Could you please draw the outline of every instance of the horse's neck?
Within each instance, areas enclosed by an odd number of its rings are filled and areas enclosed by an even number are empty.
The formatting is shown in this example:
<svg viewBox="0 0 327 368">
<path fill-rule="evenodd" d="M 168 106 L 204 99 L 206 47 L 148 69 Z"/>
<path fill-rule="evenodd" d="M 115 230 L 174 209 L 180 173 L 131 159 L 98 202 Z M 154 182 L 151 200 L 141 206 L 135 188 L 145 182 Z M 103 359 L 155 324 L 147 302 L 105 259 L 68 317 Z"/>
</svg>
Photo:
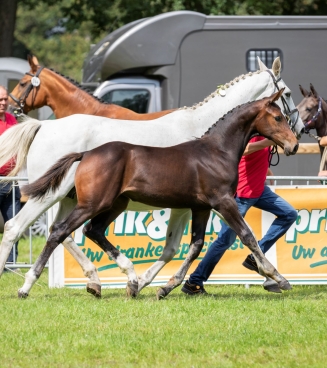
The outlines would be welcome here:
<svg viewBox="0 0 327 368">
<path fill-rule="evenodd" d="M 194 120 L 197 124 L 199 132 L 197 136 L 200 136 L 202 127 L 209 128 L 216 121 L 225 114 L 236 107 L 236 106 L 268 96 L 273 90 L 269 83 L 270 77 L 268 73 L 261 73 L 259 74 L 253 74 L 252 76 L 248 76 L 244 79 L 240 78 L 238 82 L 235 82 L 226 89 L 226 96 L 224 97 L 220 96 L 219 93 L 214 93 L 214 97 L 210 96 L 202 102 L 198 104 L 193 112 Z"/>
<path fill-rule="evenodd" d="M 46 99 L 45 104 L 51 107 L 57 119 L 74 114 L 86 114 L 95 115 L 101 104 L 101 102 L 97 100 L 87 92 L 76 86 L 65 78 L 51 71 L 51 73 L 54 73 L 56 78 L 47 84 L 46 89 L 47 87 Z"/>
<path fill-rule="evenodd" d="M 252 109 L 250 110 L 245 107 L 241 110 L 235 111 L 231 115 L 219 120 L 209 131 L 203 138 L 206 138 L 212 145 L 217 147 L 220 151 L 228 152 L 232 153 L 235 158 L 237 163 L 239 162 L 249 140 L 254 131 L 253 121 L 258 113 Z M 247 115 L 246 119 L 243 115 Z"/>
</svg>

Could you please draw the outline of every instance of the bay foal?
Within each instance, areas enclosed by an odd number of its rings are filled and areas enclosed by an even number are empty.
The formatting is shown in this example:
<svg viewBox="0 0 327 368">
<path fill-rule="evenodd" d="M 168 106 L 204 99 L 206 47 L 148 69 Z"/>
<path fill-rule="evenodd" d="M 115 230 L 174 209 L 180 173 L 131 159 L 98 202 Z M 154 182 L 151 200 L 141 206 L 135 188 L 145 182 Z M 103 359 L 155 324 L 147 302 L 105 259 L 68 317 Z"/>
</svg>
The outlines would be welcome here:
<svg viewBox="0 0 327 368">
<path fill-rule="evenodd" d="M 37 199 L 48 195 L 57 189 L 74 162 L 81 161 L 75 175 L 75 181 L 78 203 L 72 212 L 63 221 L 55 223 L 45 247 L 40 256 L 27 275 L 28 281 L 19 292 L 19 297 L 27 296 L 30 289 L 41 273 L 53 250 L 70 234 L 89 219 L 92 219 L 83 229 L 84 234 L 98 245 L 117 262 L 122 271 L 126 273 L 126 263 L 118 250 L 108 240 L 104 235 L 106 229 L 128 205 L 130 200 L 161 208 L 190 208 L 192 212 L 192 233 L 189 253 L 182 266 L 165 287 L 159 289 L 158 298 L 163 297 L 182 282 L 188 269 L 201 250 L 204 242 L 205 230 L 211 208 L 218 211 L 240 238 L 243 244 L 247 245 L 255 257 L 261 274 L 270 277 L 276 281 L 280 289 L 287 290 L 291 288 L 287 280 L 270 264 L 261 251 L 254 236 L 238 211 L 234 196 L 238 179 L 238 165 L 243 152 L 250 138 L 258 133 L 273 141 L 284 149 L 285 155 L 296 154 L 298 142 L 288 125 L 278 106 L 274 102 L 282 95 L 283 89 L 268 98 L 238 106 L 215 123 L 201 138 L 167 148 L 158 148 L 135 145 L 122 142 L 111 142 L 89 151 L 66 155 L 50 168 L 46 174 L 32 184 L 23 187 L 24 194 Z M 130 295 L 135 296 L 138 290 L 137 274 L 128 272 L 128 289 Z"/>
</svg>

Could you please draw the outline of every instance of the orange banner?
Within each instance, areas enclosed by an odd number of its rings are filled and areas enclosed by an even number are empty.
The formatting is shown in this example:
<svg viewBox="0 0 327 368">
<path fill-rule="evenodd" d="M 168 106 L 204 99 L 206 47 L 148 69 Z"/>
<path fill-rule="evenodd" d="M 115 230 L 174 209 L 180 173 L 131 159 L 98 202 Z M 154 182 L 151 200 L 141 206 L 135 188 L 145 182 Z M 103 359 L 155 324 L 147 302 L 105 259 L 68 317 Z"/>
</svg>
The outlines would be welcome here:
<svg viewBox="0 0 327 368">
<path fill-rule="evenodd" d="M 293 283 L 327 283 L 327 252 L 326 215 L 327 189 L 323 187 L 271 187 L 282 197 L 294 206 L 298 212 L 298 219 L 289 230 L 266 255 L 282 274 Z M 133 262 L 137 275 L 142 274 L 160 257 L 164 249 L 166 233 L 170 210 L 166 209 L 149 212 L 135 212 L 131 211 L 121 214 L 107 230 L 107 236 L 110 241 Z M 213 283 L 262 283 L 263 278 L 259 275 L 244 268 L 242 262 L 250 252 L 237 238 L 233 245 L 228 249 L 218 265 L 214 270 L 208 282 Z M 115 287 L 124 287 L 127 280 L 115 263 L 96 245 L 82 235 L 81 228 L 74 235 L 75 241 L 85 254 L 97 267 L 101 281 L 104 286 Z M 187 255 L 190 238 L 191 220 L 186 228 L 178 250 L 172 261 L 163 268 L 153 281 L 152 285 L 165 284 L 168 280 L 178 269 Z M 68 286 L 80 286 L 85 285 L 87 281 L 76 262 L 65 249 L 64 256 L 64 284 Z M 261 238 L 273 220 L 273 216 L 252 207 L 246 215 L 246 220 L 256 235 L 257 239 Z M 190 269 L 189 274 L 194 270 L 215 238 L 219 235 L 221 220 L 212 212 L 206 228 L 205 244 L 199 258 L 195 261 Z"/>
</svg>

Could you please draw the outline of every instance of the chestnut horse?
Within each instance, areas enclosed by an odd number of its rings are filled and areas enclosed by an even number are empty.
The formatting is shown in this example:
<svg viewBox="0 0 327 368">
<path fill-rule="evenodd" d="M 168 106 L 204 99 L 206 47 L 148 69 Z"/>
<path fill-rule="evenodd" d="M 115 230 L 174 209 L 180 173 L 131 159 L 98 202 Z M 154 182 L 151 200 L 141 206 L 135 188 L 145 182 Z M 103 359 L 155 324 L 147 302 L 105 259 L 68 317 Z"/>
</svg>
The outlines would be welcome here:
<svg viewBox="0 0 327 368">
<path fill-rule="evenodd" d="M 327 103 L 317 92 L 312 84 L 310 84 L 310 91 L 308 91 L 300 85 L 300 91 L 304 97 L 297 107 L 299 111 L 301 117 L 304 123 L 306 134 L 312 129 L 316 129 L 317 136 L 310 134 L 313 137 L 318 140 L 322 137 L 327 135 Z M 322 160 L 321 164 L 320 171 L 326 168 L 325 155 L 326 149 L 319 145 L 320 152 Z"/>
<path fill-rule="evenodd" d="M 157 112 L 144 114 L 140 114 L 126 108 L 113 104 L 109 104 L 94 96 L 75 81 L 56 72 L 51 69 L 40 66 L 36 57 L 29 56 L 28 59 L 31 69 L 19 82 L 9 96 L 11 105 L 15 110 L 18 106 L 25 115 L 30 111 L 45 106 L 49 106 L 55 114 L 56 118 L 60 118 L 75 114 L 87 114 L 112 118 L 116 119 L 135 120 L 151 120 L 167 114 L 175 110 L 168 110 Z"/>
<path fill-rule="evenodd" d="M 285 88 L 282 98 L 284 102 L 276 101 L 283 109 L 284 114 L 290 115 L 290 124 L 299 138 L 304 128 L 302 121 L 294 110 L 295 106 L 291 96 L 291 92 L 280 76 L 281 64 L 279 58 L 274 61 L 272 69 L 269 69 L 259 60 L 260 71 L 240 76 L 220 87 L 195 106 L 183 108 L 152 121 L 139 121 L 136 125 L 134 121 L 110 119 L 97 116 L 83 115 L 73 115 L 61 119 L 45 121 L 30 119 L 9 129 L 0 136 L 0 167 L 12 157 L 16 157 L 16 165 L 11 175 L 15 176 L 27 164 L 29 182 L 39 179 L 59 158 L 69 153 L 86 151 L 111 141 L 121 141 L 148 146 L 166 147 L 182 143 L 203 135 L 214 122 L 228 111 L 238 105 L 270 96 L 274 91 Z M 3 270 L 10 251 L 15 243 L 30 224 L 55 203 L 59 201 L 59 209 L 56 216 L 57 221 L 61 220 L 69 214 L 77 203 L 73 194 L 74 182 L 74 170 L 78 167 L 76 163 L 56 193 L 37 201 L 30 198 L 18 214 L 6 223 L 0 249 L 0 276 Z M 189 209 L 172 209 L 166 233 L 166 243 L 162 255 L 138 279 L 139 291 L 149 284 L 163 267 L 172 259 L 177 250 L 186 225 L 189 221 L 191 213 Z M 97 296 L 101 296 L 101 284 L 96 268 L 69 236 L 63 243 L 65 247 L 82 267 L 84 275 L 88 278 L 87 290 Z M 153 208 L 137 203 L 131 202 L 127 209 L 137 211 L 152 210 Z M 126 271 L 135 274 L 133 263 L 125 258 Z"/>
<path fill-rule="evenodd" d="M 264 99 L 239 106 L 217 121 L 201 138 L 167 148 L 148 147 L 121 142 L 110 142 L 86 152 L 69 154 L 63 157 L 40 178 L 31 184 L 23 187 L 23 192 L 31 198 L 41 199 L 51 191 L 56 191 L 71 167 L 77 161 L 81 161 L 75 173 L 75 184 L 78 201 L 73 211 L 62 221 L 55 223 L 50 236 L 42 253 L 29 272 L 29 279 L 37 280 L 54 249 L 75 230 L 89 219 L 92 219 L 83 229 L 84 234 L 98 245 L 111 257 L 115 260 L 124 273 L 124 263 L 120 261 L 120 252 L 105 238 L 105 230 L 127 207 L 130 200 L 161 208 L 190 208 L 192 212 L 192 235 L 189 254 L 180 269 L 157 294 L 158 298 L 163 297 L 182 282 L 192 262 L 199 254 L 203 246 L 206 226 L 211 209 L 218 211 L 230 226 L 239 236 L 243 244 L 247 245 L 255 257 L 261 274 L 273 278 L 281 290 L 290 290 L 291 286 L 268 261 L 261 251 L 254 236 L 239 213 L 234 196 L 238 179 L 238 165 L 246 145 L 252 136 L 259 133 L 282 147 L 286 155 L 295 154 L 298 148 L 298 143 L 279 107 L 274 102 L 282 95 L 283 89 Z M 128 280 L 130 290 L 136 290 L 131 296 L 136 296 L 138 289 L 138 279 L 135 275 Z M 22 288 L 19 292 L 21 297 L 29 294 L 30 284 L 26 289 Z"/>
</svg>

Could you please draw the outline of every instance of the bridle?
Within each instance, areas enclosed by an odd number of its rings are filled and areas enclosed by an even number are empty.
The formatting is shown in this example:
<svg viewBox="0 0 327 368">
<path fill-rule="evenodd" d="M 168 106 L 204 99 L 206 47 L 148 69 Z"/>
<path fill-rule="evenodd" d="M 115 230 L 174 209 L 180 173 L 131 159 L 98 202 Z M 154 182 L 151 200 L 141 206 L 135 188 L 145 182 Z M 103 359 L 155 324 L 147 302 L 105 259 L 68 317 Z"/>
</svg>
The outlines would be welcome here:
<svg viewBox="0 0 327 368">
<path fill-rule="evenodd" d="M 20 109 L 20 111 L 14 111 L 15 116 L 18 117 L 23 111 L 25 104 L 26 100 L 28 97 L 31 91 L 33 90 L 33 95 L 31 108 L 33 109 L 34 105 L 34 102 L 36 95 L 34 92 L 36 92 L 36 88 L 40 85 L 40 81 L 39 76 L 44 67 L 42 66 L 37 70 L 38 71 L 34 74 L 27 72 L 24 74 L 32 76 L 30 83 L 23 94 L 22 95 L 19 99 L 14 96 L 10 93 L 9 95 L 13 101 L 17 104 Z"/>
<path fill-rule="evenodd" d="M 287 121 L 289 126 L 293 133 L 295 132 L 295 127 L 298 121 L 299 117 L 299 112 L 297 108 L 294 108 L 292 111 L 283 95 L 280 98 L 282 102 L 284 110 L 284 115 Z M 279 162 L 279 156 L 277 148 L 277 145 L 273 145 L 275 146 L 269 147 L 269 154 L 268 158 L 269 166 L 277 166 Z M 272 72 L 268 69 L 266 69 L 266 70 L 271 77 L 273 81 L 275 88 L 279 91 L 280 89 L 277 83 L 281 80 L 280 76 L 277 80 L 275 77 Z M 297 113 L 296 119 L 294 123 L 292 122 L 291 115 L 295 113 Z M 273 164 L 272 161 L 274 155 L 277 155 L 277 162 Z"/>
<path fill-rule="evenodd" d="M 294 132 L 296 124 L 297 124 L 299 117 L 299 112 L 297 108 L 294 108 L 292 111 L 290 108 L 286 101 L 286 100 L 283 95 L 280 98 L 282 102 L 284 109 L 284 115 L 289 125 L 291 130 Z M 281 77 L 280 76 L 277 80 L 275 77 L 272 72 L 269 69 L 265 70 L 269 73 L 272 78 L 274 84 L 277 90 L 279 91 L 280 89 L 278 85 L 278 83 L 281 79 Z M 296 119 L 294 123 L 293 123 L 291 119 L 291 115 L 297 113 Z"/>
<path fill-rule="evenodd" d="M 304 124 L 305 128 L 305 132 L 308 133 L 311 128 L 309 127 L 308 127 L 311 123 L 316 121 L 321 113 L 322 111 L 322 99 L 319 95 L 318 100 L 319 98 L 318 109 L 315 115 L 309 121 Z"/>
</svg>

